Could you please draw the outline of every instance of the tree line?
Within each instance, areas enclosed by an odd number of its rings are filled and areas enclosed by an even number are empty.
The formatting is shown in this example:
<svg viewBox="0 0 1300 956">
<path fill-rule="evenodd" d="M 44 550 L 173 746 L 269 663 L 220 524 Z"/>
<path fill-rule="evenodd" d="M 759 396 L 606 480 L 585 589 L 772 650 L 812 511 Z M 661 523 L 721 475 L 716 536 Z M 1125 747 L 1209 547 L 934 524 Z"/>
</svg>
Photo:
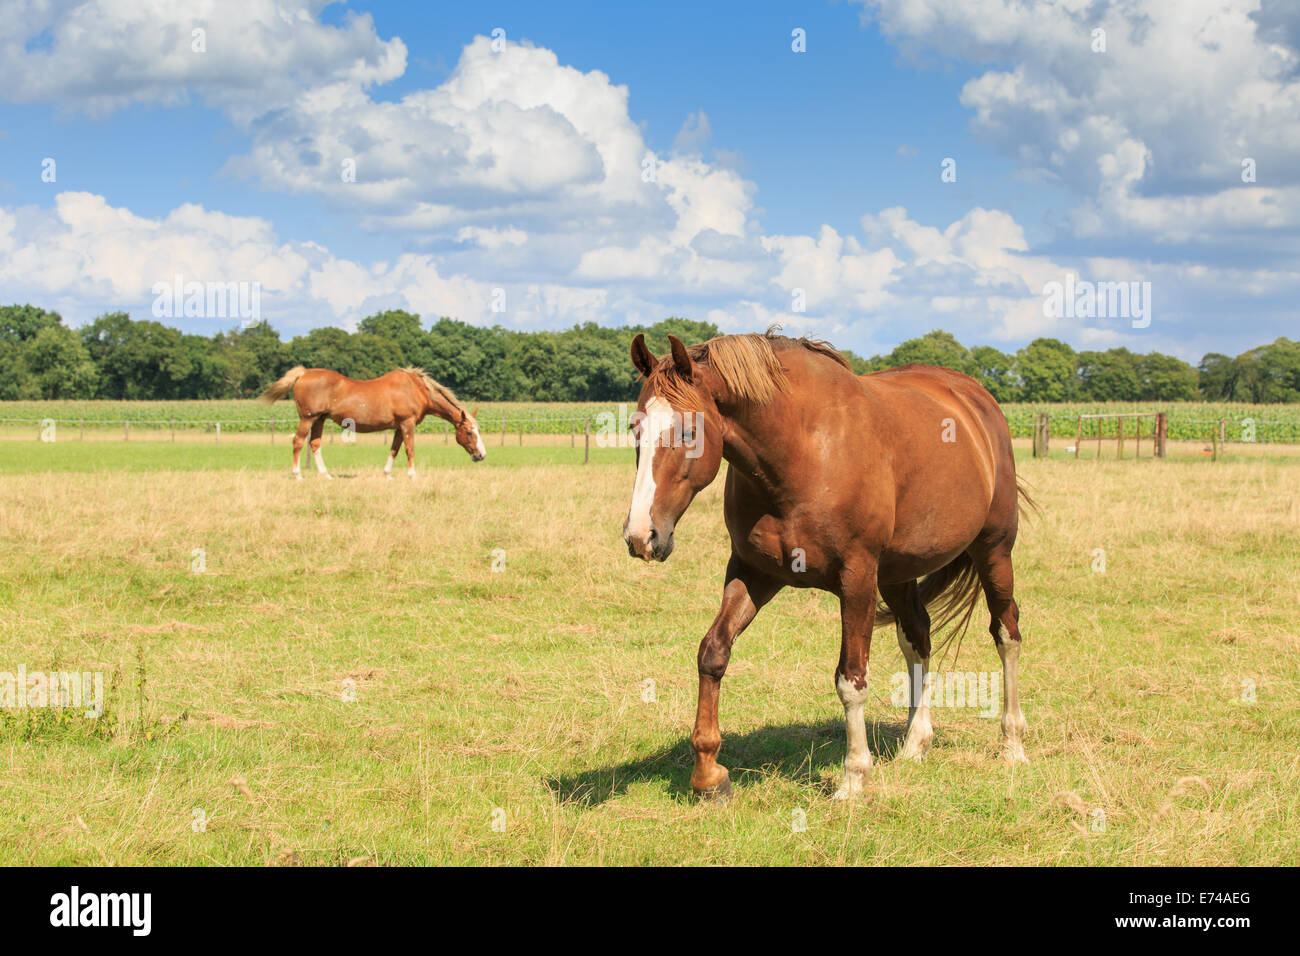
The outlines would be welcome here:
<svg viewBox="0 0 1300 956">
<path fill-rule="evenodd" d="M 563 331 L 515 331 L 498 326 L 480 327 L 442 316 L 426 330 L 418 315 L 395 309 L 367 316 L 352 333 L 336 327 L 318 328 L 284 341 L 268 323 L 257 323 L 208 336 L 183 332 L 157 321 L 134 319 L 125 312 L 109 312 L 74 330 L 57 313 L 30 305 L 0 306 L 0 399 L 207 399 L 254 397 L 291 366 L 326 367 L 356 378 L 372 378 L 399 366 L 420 366 L 469 401 L 620 401 L 635 398 L 638 378 L 627 356 L 630 338 L 642 331 L 655 354 L 667 353 L 669 333 L 691 344 L 720 334 L 713 324 L 674 317 L 646 326 L 603 327 L 591 322 Z M 947 332 L 937 330 L 902 343 L 889 354 L 863 358 L 845 350 L 844 355 L 859 374 L 915 361 L 946 366 L 976 377 L 1000 401 L 1168 401 L 1201 399 L 1263 403 L 1300 401 L 1300 343 L 1283 338 L 1232 357 L 1211 352 L 1195 367 L 1175 357 L 1158 353 L 1136 354 L 1124 348 L 1078 352 L 1055 338 L 1038 338 L 1013 353 L 983 345 L 968 349 Z"/>
</svg>

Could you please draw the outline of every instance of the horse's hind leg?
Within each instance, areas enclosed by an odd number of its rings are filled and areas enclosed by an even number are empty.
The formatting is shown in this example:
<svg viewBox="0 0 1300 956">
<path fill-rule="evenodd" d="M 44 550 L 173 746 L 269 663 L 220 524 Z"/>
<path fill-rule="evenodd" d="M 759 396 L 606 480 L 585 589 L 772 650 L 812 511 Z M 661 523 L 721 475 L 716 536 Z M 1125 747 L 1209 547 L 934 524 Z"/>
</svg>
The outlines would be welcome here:
<svg viewBox="0 0 1300 956">
<path fill-rule="evenodd" d="M 985 594 L 990 614 L 990 627 L 1002 664 L 1003 677 L 1001 727 L 1003 759 L 1011 763 L 1027 763 L 1023 740 L 1026 724 L 1018 697 L 1018 664 L 1022 644 L 1018 623 L 1019 611 L 1013 595 L 1014 583 L 1010 539 L 986 547 L 974 546 L 971 551 Z"/>
<path fill-rule="evenodd" d="M 323 429 L 325 420 L 323 416 L 314 420 L 311 426 L 310 437 L 310 446 L 313 452 L 315 462 L 318 472 L 326 478 L 332 478 L 326 468 L 321 450 Z"/>
<path fill-rule="evenodd" d="M 395 429 L 390 451 L 384 469 L 385 475 L 391 480 L 393 463 L 402 445 L 403 437 L 401 427 Z"/>
<path fill-rule="evenodd" d="M 312 425 L 311 419 L 301 419 L 293 440 L 293 461 L 292 474 L 295 479 L 301 480 L 300 461 L 300 455 L 303 446 L 307 441 Z"/>
<path fill-rule="evenodd" d="M 414 444 L 415 426 L 413 421 L 409 419 L 401 423 L 401 431 L 406 449 L 408 460 L 408 477 L 413 479 L 415 476 L 414 461 Z"/>
<path fill-rule="evenodd" d="M 920 596 L 918 583 L 914 580 L 899 584 L 881 587 L 881 594 L 896 618 L 895 628 L 899 645 L 907 665 L 909 694 L 909 708 L 907 729 L 903 743 L 897 754 L 897 759 L 922 760 L 933 738 L 930 710 L 931 691 L 928 671 L 931 651 L 930 628 L 930 617 Z"/>
</svg>

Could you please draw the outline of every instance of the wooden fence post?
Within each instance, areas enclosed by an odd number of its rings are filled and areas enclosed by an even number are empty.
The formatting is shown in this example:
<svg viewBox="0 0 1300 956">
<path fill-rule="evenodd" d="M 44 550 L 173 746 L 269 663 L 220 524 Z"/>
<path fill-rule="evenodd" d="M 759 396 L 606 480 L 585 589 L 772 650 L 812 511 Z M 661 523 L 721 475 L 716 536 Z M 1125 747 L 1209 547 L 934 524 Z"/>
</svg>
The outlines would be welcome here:
<svg viewBox="0 0 1300 956">
<path fill-rule="evenodd" d="M 216 437 L 215 441 L 219 444 L 221 435 L 221 425 L 220 421 L 216 421 Z"/>
<path fill-rule="evenodd" d="M 1166 455 L 1167 419 L 1165 411 L 1157 413 L 1156 436 L 1156 456 L 1163 459 Z"/>
<path fill-rule="evenodd" d="M 130 432 L 130 425 L 129 421 L 124 421 L 124 440 L 129 442 Z"/>
<path fill-rule="evenodd" d="M 1075 448 L 1075 459 L 1079 458 L 1082 435 L 1082 416 L 1080 415 L 1077 420 L 1077 430 Z"/>
<path fill-rule="evenodd" d="M 1124 431 L 1123 426 L 1124 418 L 1121 416 L 1117 418 L 1117 460 L 1123 460 L 1123 441 Z"/>
<path fill-rule="evenodd" d="M 506 438 L 506 418 L 503 412 L 501 426 L 501 439 L 500 443 L 502 447 L 504 447 Z"/>
<path fill-rule="evenodd" d="M 590 417 L 588 417 L 585 422 L 585 427 L 584 429 L 585 439 L 584 464 L 589 463 L 590 451 Z"/>
<path fill-rule="evenodd" d="M 1048 457 L 1050 429 L 1050 417 L 1045 413 L 1037 413 L 1035 417 L 1033 436 L 1033 457 Z"/>
</svg>

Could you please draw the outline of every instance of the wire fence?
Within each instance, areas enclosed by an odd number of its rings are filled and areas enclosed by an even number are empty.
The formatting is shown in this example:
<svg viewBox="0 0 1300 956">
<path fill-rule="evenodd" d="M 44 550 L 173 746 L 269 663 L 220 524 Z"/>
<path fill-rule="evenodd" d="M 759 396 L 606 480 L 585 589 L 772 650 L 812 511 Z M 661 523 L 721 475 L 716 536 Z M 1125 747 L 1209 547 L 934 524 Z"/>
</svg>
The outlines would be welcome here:
<svg viewBox="0 0 1300 956">
<path fill-rule="evenodd" d="M 88 435 L 95 439 L 142 440 L 210 439 L 219 443 L 224 436 L 265 436 L 268 441 L 289 440 L 298 428 L 297 418 L 229 418 L 215 419 L 143 417 L 135 418 L 0 418 L 0 432 L 11 439 L 29 436 L 36 440 L 86 439 Z M 575 444 L 585 433 L 624 431 L 629 417 L 628 406 L 617 406 L 583 415 L 538 416 L 480 415 L 477 420 L 483 440 L 490 444 L 522 443 L 525 436 L 569 436 Z M 1260 420 L 1247 416 L 1214 419 L 1185 417 L 1170 413 L 1167 417 L 1167 439 L 1174 441 L 1209 441 L 1212 437 L 1223 443 L 1300 444 L 1300 421 Z M 1113 435 L 1113 415 L 1091 416 L 1067 410 L 1054 413 L 1047 408 L 1052 438 L 1074 438 L 1081 418 L 1084 440 Z M 1012 435 L 1017 438 L 1033 437 L 1035 412 L 1019 408 L 1006 416 Z M 455 427 L 446 421 L 430 417 L 416 427 L 419 434 L 449 437 Z M 327 438 L 333 442 L 341 429 L 326 429 Z"/>
<path fill-rule="evenodd" d="M 299 427 L 299 419 L 277 418 L 258 419 L 50 418 L 0 418 L 0 436 L 11 439 L 28 438 L 45 442 L 94 440 L 143 441 L 209 440 L 219 444 L 223 438 L 245 441 L 252 439 L 289 443 Z M 597 445 L 605 445 L 612 432 L 626 428 L 627 415 L 612 411 L 576 416 L 478 417 L 480 435 L 486 444 L 524 443 L 525 436 L 548 436 L 560 441 L 567 436 L 574 448 L 581 442 L 589 448 L 594 435 Z M 454 424 L 438 418 L 428 418 L 415 428 L 418 435 L 451 441 L 455 431 Z M 345 426 L 324 429 L 324 437 L 328 443 L 354 440 L 356 429 Z"/>
<path fill-rule="evenodd" d="M 1249 415 L 1214 419 L 1185 417 L 1170 411 L 1167 415 L 1167 439 L 1173 441 L 1210 441 L 1213 436 L 1219 443 L 1300 444 L 1300 422 L 1257 419 Z M 1110 413 L 1094 414 L 1044 408 L 1043 412 L 1050 416 L 1051 437 L 1074 439 L 1081 419 L 1083 440 L 1115 436 L 1117 428 L 1115 420 L 1119 414 L 1138 415 L 1149 418 L 1158 411 L 1138 413 Z M 1032 437 L 1035 412 L 1018 410 L 1007 417 L 1013 437 Z"/>
</svg>

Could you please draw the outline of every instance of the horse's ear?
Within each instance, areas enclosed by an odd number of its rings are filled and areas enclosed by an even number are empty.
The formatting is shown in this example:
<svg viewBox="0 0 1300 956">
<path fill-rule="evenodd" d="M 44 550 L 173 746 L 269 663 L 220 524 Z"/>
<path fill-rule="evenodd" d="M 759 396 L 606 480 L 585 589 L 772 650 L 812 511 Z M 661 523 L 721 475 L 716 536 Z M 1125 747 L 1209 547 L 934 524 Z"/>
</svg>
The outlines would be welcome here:
<svg viewBox="0 0 1300 956">
<path fill-rule="evenodd" d="M 638 333 L 632 342 L 631 347 L 631 355 L 632 363 L 642 375 L 648 377 L 655 365 L 655 359 L 645 343 L 644 333 Z"/>
<path fill-rule="evenodd" d="M 693 363 L 684 344 L 676 337 L 670 334 L 668 337 L 675 366 L 678 372 L 688 381 L 692 380 L 693 370 Z"/>
</svg>

